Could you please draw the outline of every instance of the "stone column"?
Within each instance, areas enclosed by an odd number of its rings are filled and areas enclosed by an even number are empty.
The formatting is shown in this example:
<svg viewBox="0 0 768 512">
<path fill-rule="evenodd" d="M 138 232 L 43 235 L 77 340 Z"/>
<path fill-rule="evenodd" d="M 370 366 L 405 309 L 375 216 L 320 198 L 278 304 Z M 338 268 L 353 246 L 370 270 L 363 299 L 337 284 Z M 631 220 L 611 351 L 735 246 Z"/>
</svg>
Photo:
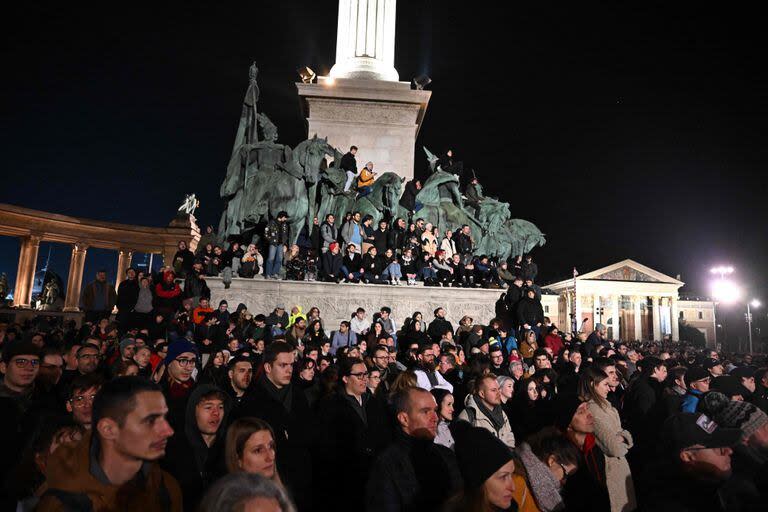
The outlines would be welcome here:
<svg viewBox="0 0 768 512">
<path fill-rule="evenodd" d="M 69 272 L 67 282 L 66 296 L 63 311 L 68 312 L 76 312 L 80 310 L 79 305 L 87 247 L 84 243 L 73 244 Z"/>
<path fill-rule="evenodd" d="M 670 300 L 671 331 L 672 341 L 680 341 L 679 326 L 679 320 L 678 301 L 677 297 L 672 296 Z"/>
<path fill-rule="evenodd" d="M 652 296 L 652 305 L 653 327 L 653 341 L 660 341 L 662 337 L 661 338 L 660 309 L 660 297 L 656 296 Z"/>
<path fill-rule="evenodd" d="M 634 330 L 635 340 L 642 340 L 642 312 L 641 308 L 642 302 L 646 298 L 637 296 L 633 297 L 634 313 Z"/>
<path fill-rule="evenodd" d="M 620 339 L 620 327 L 619 310 L 620 312 L 619 304 L 621 296 L 619 295 L 611 295 L 612 307 L 612 326 L 613 330 L 612 337 L 615 341 L 616 340 Z"/>
<path fill-rule="evenodd" d="M 117 269 L 116 280 L 115 284 L 116 290 L 119 285 L 125 278 L 125 274 L 127 270 L 131 265 L 132 257 L 132 250 L 128 249 L 120 249 L 118 252 L 118 260 Z"/>
<path fill-rule="evenodd" d="M 20 254 L 14 293 L 14 307 L 31 307 L 31 300 L 32 290 L 40 241 L 42 237 L 38 235 L 30 235 L 21 239 L 21 245 Z"/>
<path fill-rule="evenodd" d="M 399 75 L 394 66 L 396 7 L 396 0 L 340 0 L 337 33 L 336 62 L 329 73 L 331 78 L 349 78 L 394 81 L 399 81 Z"/>
<path fill-rule="evenodd" d="M 575 313 L 575 327 L 577 331 L 580 329 L 583 320 L 582 315 L 581 300 L 581 296 L 574 291 Z"/>
</svg>

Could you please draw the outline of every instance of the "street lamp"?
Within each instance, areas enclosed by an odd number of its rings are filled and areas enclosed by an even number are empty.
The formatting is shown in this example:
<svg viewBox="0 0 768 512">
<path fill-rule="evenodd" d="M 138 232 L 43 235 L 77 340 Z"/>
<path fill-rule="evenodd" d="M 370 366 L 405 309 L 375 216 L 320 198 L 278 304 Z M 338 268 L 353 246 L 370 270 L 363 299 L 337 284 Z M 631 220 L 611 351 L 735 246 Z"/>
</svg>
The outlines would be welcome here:
<svg viewBox="0 0 768 512">
<path fill-rule="evenodd" d="M 756 299 L 751 300 L 753 301 L 747 303 L 747 308 L 746 319 L 748 324 L 749 338 L 749 349 L 751 355 L 753 352 L 752 327 L 752 319 L 751 308 L 757 308 L 761 306 L 761 302 Z"/>
<path fill-rule="evenodd" d="M 725 276 L 733 273 L 735 269 L 731 266 L 721 266 L 723 265 L 711 268 L 710 271 L 713 274 L 719 274 L 722 281 Z"/>
</svg>

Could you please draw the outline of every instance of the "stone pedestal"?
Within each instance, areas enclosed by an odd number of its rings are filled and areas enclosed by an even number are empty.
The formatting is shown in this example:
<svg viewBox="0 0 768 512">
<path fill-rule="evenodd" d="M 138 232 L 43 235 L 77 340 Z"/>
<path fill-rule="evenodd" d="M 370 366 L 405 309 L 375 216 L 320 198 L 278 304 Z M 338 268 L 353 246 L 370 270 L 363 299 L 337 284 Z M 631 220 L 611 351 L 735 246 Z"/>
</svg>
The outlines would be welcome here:
<svg viewBox="0 0 768 512">
<path fill-rule="evenodd" d="M 415 143 L 431 95 L 431 91 L 411 90 L 409 82 L 319 77 L 317 84 L 296 83 L 303 111 L 308 123 L 308 136 L 327 137 L 329 143 L 345 154 L 353 144 L 359 148 L 356 157 L 360 169 L 369 161 L 374 163 L 374 170 L 380 175 L 385 172 L 394 172 L 411 180 L 414 174 Z"/>
<path fill-rule="evenodd" d="M 169 223 L 169 227 L 183 230 L 184 234 L 177 241 L 167 240 L 162 250 L 163 260 L 163 265 L 168 266 L 173 266 L 173 258 L 178 249 L 178 242 L 185 241 L 189 250 L 195 252 L 201 236 L 200 230 L 197 224 L 194 215 L 179 213 L 176 218 Z"/>
</svg>

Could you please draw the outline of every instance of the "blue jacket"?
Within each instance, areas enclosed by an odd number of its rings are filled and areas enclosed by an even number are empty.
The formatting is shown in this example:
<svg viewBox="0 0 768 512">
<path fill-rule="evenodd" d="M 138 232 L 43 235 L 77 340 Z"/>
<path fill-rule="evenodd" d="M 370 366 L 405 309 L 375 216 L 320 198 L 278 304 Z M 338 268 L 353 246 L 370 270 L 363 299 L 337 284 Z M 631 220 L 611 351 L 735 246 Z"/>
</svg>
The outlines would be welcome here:
<svg viewBox="0 0 768 512">
<path fill-rule="evenodd" d="M 697 408 L 698 403 L 703 393 L 699 391 L 693 389 L 689 389 L 683 399 L 681 407 L 681 412 L 691 413 L 695 413 Z"/>
</svg>

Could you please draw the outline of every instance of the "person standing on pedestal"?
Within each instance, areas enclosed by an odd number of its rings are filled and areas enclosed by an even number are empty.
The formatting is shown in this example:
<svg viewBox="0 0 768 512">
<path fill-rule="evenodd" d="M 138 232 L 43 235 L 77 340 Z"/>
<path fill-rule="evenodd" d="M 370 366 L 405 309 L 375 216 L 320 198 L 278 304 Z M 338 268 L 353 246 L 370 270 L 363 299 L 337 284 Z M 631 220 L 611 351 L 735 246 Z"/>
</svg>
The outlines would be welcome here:
<svg viewBox="0 0 768 512">
<path fill-rule="evenodd" d="M 135 269 L 131 267 L 126 270 L 126 278 L 118 287 L 116 299 L 116 304 L 118 311 L 116 319 L 121 328 L 125 329 L 129 323 L 133 310 L 137 303 L 139 295 L 139 284 L 136 278 L 136 273 Z"/>
<path fill-rule="evenodd" d="M 265 279 L 279 279 L 280 271 L 282 267 L 283 257 L 288 245 L 289 235 L 288 214 L 284 211 L 280 211 L 275 219 L 271 220 L 268 224 L 265 230 L 265 236 L 268 246 L 268 258 L 265 267 L 264 275 Z"/>
<path fill-rule="evenodd" d="M 351 146 L 349 151 L 342 158 L 339 167 L 346 172 L 347 177 L 343 192 L 349 191 L 357 174 L 357 165 L 355 156 L 358 149 L 356 146 Z"/>
<path fill-rule="evenodd" d="M 85 312 L 85 322 L 97 323 L 100 319 L 109 317 L 116 303 L 117 297 L 114 285 L 107 282 L 105 270 L 99 270 L 96 275 L 96 279 L 85 287 L 82 298 L 82 305 Z"/>
</svg>

